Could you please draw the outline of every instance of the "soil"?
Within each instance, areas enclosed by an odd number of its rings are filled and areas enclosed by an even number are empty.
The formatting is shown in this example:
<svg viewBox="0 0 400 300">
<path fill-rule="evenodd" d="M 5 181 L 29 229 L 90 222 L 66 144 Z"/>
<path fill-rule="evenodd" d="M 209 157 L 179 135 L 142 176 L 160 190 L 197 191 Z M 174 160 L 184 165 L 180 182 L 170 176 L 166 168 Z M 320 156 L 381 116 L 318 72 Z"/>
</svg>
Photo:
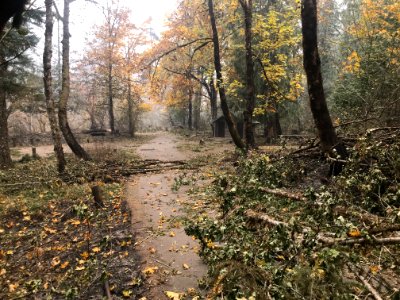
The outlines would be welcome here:
<svg viewBox="0 0 400 300">
<path fill-rule="evenodd" d="M 177 293 L 185 293 L 189 300 L 202 293 L 197 284 L 206 274 L 207 268 L 198 255 L 199 244 L 190 236 L 186 236 L 181 220 L 184 216 L 183 204 L 190 200 L 183 188 L 176 192 L 171 191 L 175 179 L 181 171 L 172 170 L 159 173 L 136 176 L 127 184 L 126 193 L 126 199 L 132 211 L 132 219 L 133 229 L 136 235 L 136 248 L 141 258 L 142 271 L 146 278 L 148 290 L 144 295 L 147 299 L 169 299 L 165 294 L 166 290 Z M 154 135 L 154 138 L 139 147 L 136 152 L 144 159 L 156 159 L 164 161 L 186 160 L 193 159 L 199 150 L 188 151 L 190 147 L 199 145 L 199 138 L 194 137 L 188 141 L 178 136 L 166 133 Z M 220 140 L 202 151 L 203 156 L 206 152 L 208 156 L 224 149 L 233 148 L 226 141 Z"/>
</svg>

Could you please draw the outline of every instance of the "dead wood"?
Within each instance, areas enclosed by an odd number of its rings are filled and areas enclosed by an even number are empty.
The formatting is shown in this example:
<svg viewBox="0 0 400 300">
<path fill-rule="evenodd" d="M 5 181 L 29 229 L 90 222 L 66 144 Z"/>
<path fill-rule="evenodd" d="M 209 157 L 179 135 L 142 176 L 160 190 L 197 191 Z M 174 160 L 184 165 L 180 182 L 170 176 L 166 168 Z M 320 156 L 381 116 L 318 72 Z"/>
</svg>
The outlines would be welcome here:
<svg viewBox="0 0 400 300">
<path fill-rule="evenodd" d="M 104 207 L 104 199 L 101 187 L 97 185 L 93 186 L 91 188 L 92 195 L 94 199 L 95 205 L 97 208 L 101 208 Z"/>
<path fill-rule="evenodd" d="M 323 233 L 318 233 L 317 237 L 317 241 L 325 245 L 325 246 L 342 245 L 368 244 L 380 245 L 387 244 L 385 245 L 394 244 L 400 244 L 400 236 L 381 238 L 377 238 L 373 236 L 369 237 L 363 237 L 341 238 L 334 238 L 330 237 L 335 233 L 325 232 Z M 246 216 L 251 219 L 261 221 L 269 225 L 274 226 L 278 226 L 291 227 L 288 223 L 276 220 L 268 215 L 264 213 L 259 213 L 250 209 L 245 212 Z M 308 233 L 314 231 L 309 227 L 303 227 L 302 233 Z"/>
<path fill-rule="evenodd" d="M 301 194 L 299 193 L 293 193 L 286 191 L 278 189 L 272 189 L 263 187 L 259 189 L 259 190 L 266 193 L 278 196 L 295 200 L 300 201 L 307 201 L 308 199 Z"/>
</svg>

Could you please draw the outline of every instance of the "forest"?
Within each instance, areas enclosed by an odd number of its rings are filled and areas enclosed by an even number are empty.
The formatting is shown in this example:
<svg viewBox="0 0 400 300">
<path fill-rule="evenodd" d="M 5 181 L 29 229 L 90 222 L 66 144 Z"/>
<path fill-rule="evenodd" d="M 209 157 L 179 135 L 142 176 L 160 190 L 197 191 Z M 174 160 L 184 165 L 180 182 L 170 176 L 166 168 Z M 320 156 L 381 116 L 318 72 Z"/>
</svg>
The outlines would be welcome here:
<svg viewBox="0 0 400 300">
<path fill-rule="evenodd" d="M 400 1 L 392 0 L 169 0 L 174 9 L 165 13 L 165 20 L 139 17 L 145 4 L 123 0 L 1 0 L 0 5 L 0 299 L 193 299 L 268 300 L 273 299 L 400 299 Z M 148 0 L 152 12 L 161 10 L 166 0 Z"/>
</svg>

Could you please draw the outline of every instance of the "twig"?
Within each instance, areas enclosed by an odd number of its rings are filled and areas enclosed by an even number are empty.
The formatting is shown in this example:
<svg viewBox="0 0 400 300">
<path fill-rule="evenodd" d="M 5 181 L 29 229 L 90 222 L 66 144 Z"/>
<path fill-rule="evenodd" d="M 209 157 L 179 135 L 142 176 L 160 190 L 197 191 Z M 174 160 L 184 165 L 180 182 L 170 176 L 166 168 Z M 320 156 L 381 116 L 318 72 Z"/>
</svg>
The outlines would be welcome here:
<svg viewBox="0 0 400 300">
<path fill-rule="evenodd" d="M 373 296 L 376 300 L 382 300 L 382 298 L 373 286 L 369 284 L 369 282 L 361 275 L 357 273 L 354 273 L 357 278 L 362 282 L 365 287 Z"/>
<path fill-rule="evenodd" d="M 112 300 L 113 299 L 111 293 L 109 283 L 107 279 L 105 279 L 104 282 L 104 290 L 108 300 Z"/>
</svg>

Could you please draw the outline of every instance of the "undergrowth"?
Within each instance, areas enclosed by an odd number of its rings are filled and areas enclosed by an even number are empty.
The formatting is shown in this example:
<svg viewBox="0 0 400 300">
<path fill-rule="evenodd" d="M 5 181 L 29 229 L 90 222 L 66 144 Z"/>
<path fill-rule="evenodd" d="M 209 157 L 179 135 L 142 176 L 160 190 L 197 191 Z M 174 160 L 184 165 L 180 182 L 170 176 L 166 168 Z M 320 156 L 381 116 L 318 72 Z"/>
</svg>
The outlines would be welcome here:
<svg viewBox="0 0 400 300">
<path fill-rule="evenodd" d="M 193 215 L 187 222 L 186 231 L 201 242 L 201 254 L 209 266 L 210 282 L 210 298 L 217 299 L 364 299 L 375 292 L 384 298 L 399 299 L 400 273 L 399 249 L 400 239 L 400 142 L 396 134 L 384 142 L 371 133 L 360 138 L 349 150 L 350 156 L 341 176 L 327 180 L 320 170 L 328 170 L 329 166 L 320 155 L 291 155 L 281 158 L 255 153 L 239 159 L 235 171 L 217 174 L 210 192 L 218 211 L 216 215 Z"/>
</svg>

